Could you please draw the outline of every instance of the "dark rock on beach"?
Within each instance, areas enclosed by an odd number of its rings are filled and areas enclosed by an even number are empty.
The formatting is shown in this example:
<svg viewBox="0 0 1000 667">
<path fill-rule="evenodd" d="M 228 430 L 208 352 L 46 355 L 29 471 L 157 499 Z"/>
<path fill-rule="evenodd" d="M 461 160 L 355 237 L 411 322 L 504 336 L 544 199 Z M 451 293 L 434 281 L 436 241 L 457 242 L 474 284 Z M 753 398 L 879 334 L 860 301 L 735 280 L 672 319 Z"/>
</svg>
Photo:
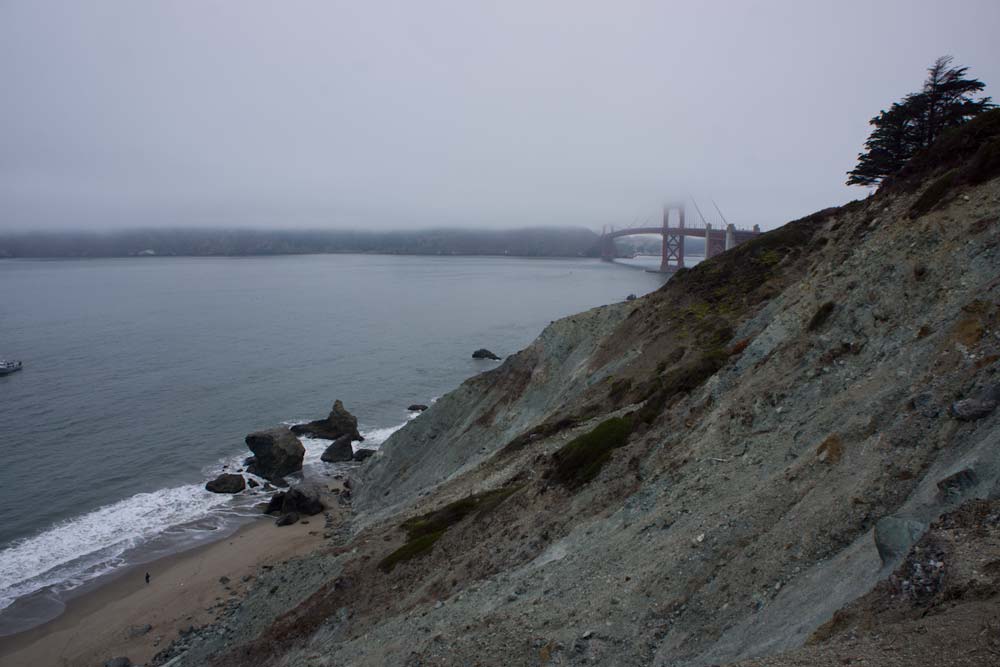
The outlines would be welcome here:
<svg viewBox="0 0 1000 667">
<path fill-rule="evenodd" d="M 325 419 L 312 421 L 306 424 L 295 425 L 291 429 L 293 433 L 334 440 L 346 435 L 353 441 L 364 441 L 357 428 L 358 419 L 346 409 L 338 398 L 333 405 L 329 414 Z"/>
<path fill-rule="evenodd" d="M 278 492 L 271 497 L 264 511 L 265 514 L 280 514 L 282 511 L 282 507 L 284 500 L 285 492 Z"/>
<path fill-rule="evenodd" d="M 501 358 L 489 350 L 484 348 L 481 348 L 472 353 L 472 358 L 477 359 L 481 359 L 500 360 Z"/>
<path fill-rule="evenodd" d="M 103 667 L 133 667 L 133 663 L 131 661 L 128 657 L 117 657 L 112 659 L 105 662 Z"/>
<path fill-rule="evenodd" d="M 152 625 L 148 624 L 142 625 L 132 625 L 127 629 L 126 634 L 128 638 L 135 638 L 143 636 L 149 633 L 152 629 Z"/>
<path fill-rule="evenodd" d="M 243 491 L 246 487 L 246 483 L 244 477 L 238 474 L 227 474 L 219 475 L 217 478 L 206 483 L 205 488 L 209 491 L 215 493 L 223 493 L 234 494 Z"/>
<path fill-rule="evenodd" d="M 277 526 L 282 526 L 291 525 L 299 521 L 299 514 L 294 512 L 290 512 L 283 515 L 278 518 L 275 522 Z"/>
<path fill-rule="evenodd" d="M 246 443 L 255 456 L 248 462 L 247 467 L 248 472 L 275 482 L 285 475 L 301 470 L 305 450 L 299 439 L 283 427 L 252 433 L 246 436 Z"/>
<path fill-rule="evenodd" d="M 277 514 L 286 515 L 292 513 L 311 516 L 321 513 L 325 508 L 321 498 L 322 492 L 319 486 L 312 484 L 303 484 L 292 488 L 285 492 L 276 493 L 270 500 L 266 509 L 266 514 Z"/>
<path fill-rule="evenodd" d="M 350 435 L 343 435 L 328 446 L 321 456 L 321 460 L 325 462 L 340 462 L 351 461 L 353 456 L 353 452 Z"/>
<path fill-rule="evenodd" d="M 411 404 L 407 409 L 411 412 L 422 412 L 428 409 L 428 406 L 423 404 Z"/>
<path fill-rule="evenodd" d="M 353 461 L 363 461 L 370 457 L 374 455 L 376 451 L 375 449 L 360 448 L 354 452 L 353 457 Z"/>
<path fill-rule="evenodd" d="M 296 512 L 305 515 L 315 515 L 321 513 L 325 508 L 321 498 L 321 491 L 318 486 L 310 484 L 304 484 L 292 488 L 286 493 L 283 501 L 282 508 L 284 512 Z"/>
</svg>

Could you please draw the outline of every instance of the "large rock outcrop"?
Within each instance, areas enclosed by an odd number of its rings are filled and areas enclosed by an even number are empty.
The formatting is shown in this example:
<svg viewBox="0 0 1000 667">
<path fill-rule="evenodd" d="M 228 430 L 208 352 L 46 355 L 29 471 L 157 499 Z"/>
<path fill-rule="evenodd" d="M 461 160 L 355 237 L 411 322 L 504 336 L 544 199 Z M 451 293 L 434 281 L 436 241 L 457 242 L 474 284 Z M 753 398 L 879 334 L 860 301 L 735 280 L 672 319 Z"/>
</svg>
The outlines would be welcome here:
<svg viewBox="0 0 1000 667">
<path fill-rule="evenodd" d="M 336 440 L 343 436 L 350 436 L 351 441 L 360 441 L 364 440 L 357 428 L 358 424 L 358 419 L 344 407 L 342 401 L 338 399 L 334 403 L 329 414 L 325 419 L 317 420 L 303 424 L 296 425 L 291 428 L 293 433 L 331 440 Z"/>
<path fill-rule="evenodd" d="M 351 461 L 353 457 L 353 451 L 350 435 L 343 435 L 338 438 L 325 449 L 321 456 L 322 461 L 330 463 Z"/>
<path fill-rule="evenodd" d="M 305 448 L 296 436 L 285 428 L 276 428 L 252 433 L 246 436 L 245 442 L 254 455 L 247 463 L 247 472 L 271 480 L 279 480 L 284 476 L 301 470 L 305 452 Z"/>
</svg>

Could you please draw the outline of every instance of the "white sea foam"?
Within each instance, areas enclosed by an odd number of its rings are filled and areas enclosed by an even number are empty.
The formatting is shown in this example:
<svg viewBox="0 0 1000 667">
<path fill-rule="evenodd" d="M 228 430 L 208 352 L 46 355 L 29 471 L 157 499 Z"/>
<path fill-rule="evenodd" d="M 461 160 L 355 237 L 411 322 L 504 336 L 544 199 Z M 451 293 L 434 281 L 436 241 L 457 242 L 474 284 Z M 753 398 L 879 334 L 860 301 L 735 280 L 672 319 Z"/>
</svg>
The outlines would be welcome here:
<svg viewBox="0 0 1000 667">
<path fill-rule="evenodd" d="M 362 448 L 377 449 L 394 433 L 404 427 L 410 421 L 422 415 L 420 411 L 408 412 L 407 421 L 392 426 L 367 429 L 358 429 L 365 441 L 355 444 L 355 449 Z M 328 439 L 299 435 L 299 439 L 305 448 L 304 467 L 329 465 L 321 461 L 322 454 L 331 443 Z M 282 422 L 287 426 L 293 426 L 307 422 L 301 420 Z M 226 463 L 233 464 L 232 460 Z M 432 402 L 436 401 L 436 397 Z"/>
<path fill-rule="evenodd" d="M 420 413 L 411 413 L 407 421 L 393 426 L 360 430 L 361 435 L 365 438 L 363 442 L 355 443 L 355 449 L 362 448 L 377 449 L 394 433 L 403 427 Z M 322 454 L 331 443 L 331 440 L 300 435 L 299 439 L 305 448 L 304 467 L 328 466 L 328 464 L 321 461 Z"/>
<path fill-rule="evenodd" d="M 407 422 L 388 427 L 360 431 L 365 440 L 362 444 L 363 447 L 372 448 L 380 447 L 392 434 L 401 429 L 411 420 L 419 416 L 420 412 L 415 412 L 410 414 Z"/>
<path fill-rule="evenodd" d="M 211 521 L 204 525 L 194 523 L 213 516 L 218 518 L 224 515 L 246 516 L 251 513 L 250 506 L 261 496 L 254 494 L 232 496 L 207 492 L 202 484 L 192 484 L 132 496 L 75 518 L 60 522 L 36 536 L 17 541 L 0 551 L 0 611 L 19 598 L 50 587 L 60 591 L 68 591 L 126 564 L 124 556 L 129 550 L 147 543 L 172 528 L 178 533 L 198 534 L 217 526 Z M 407 421 L 393 426 L 360 430 L 365 439 L 361 446 L 375 449 L 420 413 L 409 413 Z M 299 437 L 306 450 L 304 463 L 307 468 L 329 466 L 319 459 L 331 441 L 319 438 Z M 243 462 L 249 453 L 244 451 L 221 460 L 203 470 L 210 479 L 218 474 L 221 468 L 232 471 L 242 470 Z"/>
<path fill-rule="evenodd" d="M 187 485 L 149 493 L 141 493 L 55 525 L 37 536 L 21 540 L 0 551 L 0 609 L 7 607 L 17 598 L 50 586 L 68 590 L 122 565 L 122 556 L 126 551 L 143 543 L 172 527 L 198 520 L 227 502 L 228 496 L 207 492 L 202 485 Z"/>
</svg>

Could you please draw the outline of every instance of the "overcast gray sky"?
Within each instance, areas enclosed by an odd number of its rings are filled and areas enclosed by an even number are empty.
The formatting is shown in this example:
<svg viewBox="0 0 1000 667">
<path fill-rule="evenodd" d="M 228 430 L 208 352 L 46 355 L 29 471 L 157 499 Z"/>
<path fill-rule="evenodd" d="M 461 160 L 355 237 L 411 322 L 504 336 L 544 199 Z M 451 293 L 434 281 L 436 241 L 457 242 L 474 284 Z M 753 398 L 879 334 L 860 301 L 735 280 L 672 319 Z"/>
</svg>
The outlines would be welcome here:
<svg viewBox="0 0 1000 667">
<path fill-rule="evenodd" d="M 867 119 L 921 84 L 926 68 L 939 55 L 952 54 L 1000 98 L 1000 1 L 805 2 L 473 1 L 198 1 L 0 0 L 0 229 L 93 228 L 176 225 L 387 228 L 446 226 L 600 225 L 656 218 L 663 201 L 688 193 L 715 198 L 731 222 L 768 227 L 868 193 L 842 184 L 868 132 Z"/>
</svg>

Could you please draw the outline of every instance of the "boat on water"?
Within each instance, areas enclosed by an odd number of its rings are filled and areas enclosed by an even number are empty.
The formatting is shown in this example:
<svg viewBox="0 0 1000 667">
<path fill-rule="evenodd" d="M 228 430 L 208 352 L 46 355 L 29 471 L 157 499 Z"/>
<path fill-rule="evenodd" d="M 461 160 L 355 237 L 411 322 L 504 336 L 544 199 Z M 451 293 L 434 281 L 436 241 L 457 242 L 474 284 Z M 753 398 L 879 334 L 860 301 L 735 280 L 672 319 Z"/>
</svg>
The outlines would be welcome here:
<svg viewBox="0 0 1000 667">
<path fill-rule="evenodd" d="M 4 360 L 0 359 L 0 376 L 11 374 L 22 369 L 22 362 L 14 360 Z"/>
</svg>

